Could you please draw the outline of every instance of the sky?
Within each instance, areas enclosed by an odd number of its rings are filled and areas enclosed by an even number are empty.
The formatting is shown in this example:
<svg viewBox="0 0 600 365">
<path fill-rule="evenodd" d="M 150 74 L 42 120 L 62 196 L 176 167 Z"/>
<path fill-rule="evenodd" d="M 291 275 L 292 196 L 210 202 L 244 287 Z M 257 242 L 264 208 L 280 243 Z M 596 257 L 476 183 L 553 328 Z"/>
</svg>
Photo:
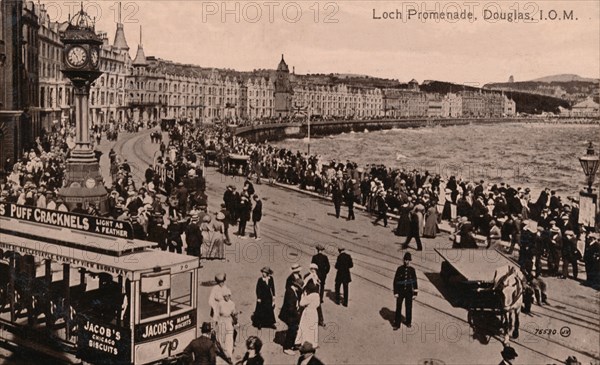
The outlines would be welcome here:
<svg viewBox="0 0 600 365">
<path fill-rule="evenodd" d="M 146 54 L 178 62 L 195 64 L 206 67 L 230 68 L 242 71 L 264 68 L 276 68 L 283 53 L 289 66 L 299 74 L 314 73 L 342 73 L 359 74 L 410 81 L 439 80 L 481 86 L 488 82 L 506 82 L 511 74 L 517 82 L 555 74 L 577 74 L 583 77 L 600 78 L 600 1 L 462 1 L 363 1 L 353 0 L 321 1 L 309 0 L 279 1 L 275 0 L 255 1 L 146 0 L 148 1 L 121 1 L 121 16 L 132 58 L 139 42 L 139 26 L 143 26 L 143 45 Z M 97 30 L 106 31 L 112 43 L 118 18 L 118 1 L 84 1 L 84 9 L 97 20 Z M 80 4 L 72 1 L 47 1 L 43 1 L 52 20 L 64 21 Z M 426 12 L 431 18 L 434 14 L 464 12 L 474 19 L 445 20 L 423 19 Z M 529 22 L 507 18 L 526 14 L 535 19 Z M 387 14 L 397 17 L 399 12 L 403 19 L 384 19 Z M 572 12 L 573 19 L 561 19 Z"/>
</svg>

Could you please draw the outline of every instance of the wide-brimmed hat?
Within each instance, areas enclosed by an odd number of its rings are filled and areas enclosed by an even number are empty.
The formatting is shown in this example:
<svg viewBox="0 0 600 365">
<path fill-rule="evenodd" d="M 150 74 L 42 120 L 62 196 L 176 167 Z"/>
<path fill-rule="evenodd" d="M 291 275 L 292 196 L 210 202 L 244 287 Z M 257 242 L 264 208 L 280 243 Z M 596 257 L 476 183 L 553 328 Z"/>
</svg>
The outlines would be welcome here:
<svg viewBox="0 0 600 365">
<path fill-rule="evenodd" d="M 211 221 L 211 216 L 207 214 L 203 216 L 202 221 L 208 223 Z"/>
<path fill-rule="evenodd" d="M 565 236 L 573 236 L 575 235 L 573 231 L 571 230 L 566 230 L 565 232 Z"/>
<path fill-rule="evenodd" d="M 561 230 L 557 227 L 553 227 L 549 230 L 551 230 L 551 232 L 555 233 L 559 233 L 560 231 Z"/>
<path fill-rule="evenodd" d="M 225 215 L 221 212 L 219 212 L 216 217 L 217 220 L 223 220 L 225 219 Z"/>
<path fill-rule="evenodd" d="M 302 354 L 308 353 L 312 353 L 316 352 L 316 350 L 312 344 L 311 342 L 305 341 L 301 346 L 298 351 Z"/>
<path fill-rule="evenodd" d="M 311 269 L 318 270 L 319 268 L 317 264 L 315 263 L 311 263 L 309 267 L 309 269 Z"/>
<path fill-rule="evenodd" d="M 296 263 L 292 265 L 291 270 L 293 272 L 300 272 L 302 268 L 298 263 Z"/>
<path fill-rule="evenodd" d="M 215 276 L 215 280 L 217 283 L 224 282 L 226 279 L 226 274 L 224 273 L 217 273 Z"/>
<path fill-rule="evenodd" d="M 261 271 L 262 272 L 269 274 L 273 274 L 273 272 L 270 267 L 266 266 L 262 268 Z"/>
</svg>

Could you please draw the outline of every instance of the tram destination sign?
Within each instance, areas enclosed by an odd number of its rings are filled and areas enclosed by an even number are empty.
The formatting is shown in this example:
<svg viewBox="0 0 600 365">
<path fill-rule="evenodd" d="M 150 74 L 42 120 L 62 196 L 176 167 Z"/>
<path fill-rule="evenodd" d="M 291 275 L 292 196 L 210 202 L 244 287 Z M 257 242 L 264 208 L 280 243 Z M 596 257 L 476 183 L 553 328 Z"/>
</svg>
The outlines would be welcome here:
<svg viewBox="0 0 600 365">
<path fill-rule="evenodd" d="M 133 229 L 130 223 L 106 218 L 90 216 L 74 213 L 57 211 L 8 203 L 0 203 L 0 216 L 18 219 L 65 228 L 111 236 L 129 239 L 133 239 Z"/>
<path fill-rule="evenodd" d="M 136 326 L 135 335 L 135 342 L 144 342 L 168 336 L 176 332 L 180 332 L 187 329 L 192 328 L 196 325 L 196 314 L 194 310 L 164 319 L 150 322 Z"/>
</svg>

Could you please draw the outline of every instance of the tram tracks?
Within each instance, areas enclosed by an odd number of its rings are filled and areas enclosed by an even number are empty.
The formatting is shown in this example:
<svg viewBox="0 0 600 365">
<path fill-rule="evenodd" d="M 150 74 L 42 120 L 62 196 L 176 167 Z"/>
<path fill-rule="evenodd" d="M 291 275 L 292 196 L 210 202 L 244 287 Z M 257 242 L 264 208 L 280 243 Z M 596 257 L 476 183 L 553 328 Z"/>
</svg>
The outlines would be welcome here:
<svg viewBox="0 0 600 365">
<path fill-rule="evenodd" d="M 277 215 L 277 219 L 281 220 L 288 224 L 297 226 L 315 233 L 343 241 L 352 249 L 353 255 L 353 260 L 365 271 L 379 275 L 386 278 L 387 282 L 391 283 L 395 272 L 395 268 L 386 267 L 386 264 L 395 264 L 387 258 L 380 258 L 366 255 L 355 248 L 357 246 L 373 254 L 383 255 L 382 251 L 363 245 L 359 244 L 352 240 L 340 237 L 318 228 L 313 225 L 310 226 L 298 220 L 293 220 L 281 211 L 282 214 Z M 577 348 L 551 338 L 538 335 L 534 329 L 522 327 L 522 331 L 529 334 L 529 340 L 536 338 L 547 341 L 556 345 L 577 353 L 594 358 L 598 356 L 583 349 Z M 460 321 L 468 325 L 468 321 L 464 319 L 430 304 L 426 301 L 417 298 L 415 301 L 433 310 Z M 540 312 L 541 315 L 549 317 L 592 331 L 597 331 L 597 329 L 586 325 L 594 325 L 593 321 L 581 320 L 584 324 L 568 321 L 563 318 L 559 318 L 551 316 L 547 313 Z M 365 275 L 360 274 L 355 271 L 354 274 L 369 282 L 389 291 L 391 291 L 390 287 Z M 428 288 L 421 286 L 420 292 L 428 295 L 433 298 L 446 300 L 437 290 L 433 291 Z M 355 254 L 357 253 L 375 259 L 384 265 L 378 265 L 371 263 L 367 263 Z M 313 247 L 310 244 L 299 241 L 297 242 L 305 248 L 300 251 L 310 256 Z M 282 233 L 277 234 L 282 238 L 277 241 L 283 243 L 289 246 L 289 237 Z M 414 264 L 429 272 L 436 272 L 430 266 Z M 545 352 L 529 349 L 557 361 L 562 361 L 562 359 L 554 359 Z M 428 278 L 423 278 L 419 275 L 421 282 L 429 282 Z M 523 346 L 525 341 L 518 341 L 518 343 Z M 299 250 L 299 245 L 293 245 L 293 247 Z M 273 229 L 277 227 L 272 226 L 268 228 Z M 263 223 L 263 227 L 269 226 Z M 386 276 L 385 272 L 391 274 Z M 494 338 L 501 340 L 498 336 Z"/>
<path fill-rule="evenodd" d="M 352 248 L 354 253 L 358 253 L 366 257 L 378 261 L 373 263 L 357 257 L 357 261 L 362 261 L 364 267 L 381 275 L 385 275 L 381 271 L 387 271 L 393 275 L 389 279 L 391 281 L 401 258 L 397 256 L 392 256 L 382 251 L 346 238 L 338 236 L 324 230 L 308 225 L 296 220 L 292 220 L 285 218 L 286 214 L 282 213 L 277 216 L 277 219 L 283 220 L 287 223 L 292 224 L 334 239 L 343 241 Z M 593 328 L 586 325 L 593 325 L 599 323 L 593 319 L 597 318 L 597 314 L 588 309 L 574 305 L 570 303 L 568 304 L 561 302 L 553 296 L 549 296 L 549 300 L 561 303 L 570 308 L 579 311 L 575 314 L 585 318 L 578 318 L 567 313 L 563 313 L 551 307 L 542 307 L 573 320 L 578 320 L 584 323 L 579 323 L 569 322 L 572 324 L 591 330 L 597 330 L 597 327 Z M 412 264 L 420 272 L 436 272 L 440 269 L 420 263 L 414 259 Z M 358 247 L 368 252 L 366 254 L 353 248 Z M 428 252 L 424 255 L 430 254 L 437 258 L 436 252 Z M 428 282 L 428 278 L 418 278 Z M 398 259 L 396 261 L 390 260 L 390 257 Z M 434 261 L 435 264 L 440 264 L 440 261 Z M 440 294 L 435 296 L 442 297 Z M 591 316 L 586 313 L 590 312 Z"/>
<path fill-rule="evenodd" d="M 565 344 L 556 340 L 536 334 L 535 330 L 531 330 L 522 326 L 521 331 L 529 334 L 529 339 L 513 340 L 511 341 L 531 351 L 554 361 L 562 362 L 564 360 L 553 357 L 542 350 L 538 350 L 526 345 L 525 343 L 533 342 L 533 338 L 544 340 L 573 352 L 593 358 L 596 358 L 597 355 L 590 353 L 585 350 L 579 349 Z M 283 233 L 269 230 L 268 235 L 265 228 L 262 235 L 275 241 L 280 242 L 301 252 L 310 257 L 313 247 L 304 243 L 301 248 L 297 245 L 291 245 L 286 242 L 290 239 Z M 469 322 L 464 318 L 448 312 L 419 298 L 413 300 L 421 305 L 461 323 L 470 326 Z M 391 288 L 384 284 L 354 270 L 353 275 L 357 276 L 366 281 L 391 293 Z M 440 299 L 445 299 L 439 294 L 420 288 L 419 292 Z M 498 335 L 490 336 L 500 342 L 504 339 Z M 362 266 L 359 260 L 352 259 L 360 263 L 357 265 L 368 271 L 369 269 Z M 389 276 L 387 281 L 391 282 L 393 277 Z"/>
<path fill-rule="evenodd" d="M 359 243 L 360 239 L 351 240 L 317 228 L 289 218 L 286 212 L 274 212 L 278 219 L 284 222 L 329 238 L 333 242 L 342 240 L 352 250 L 357 266 L 366 272 L 380 276 L 387 279 L 391 283 L 395 269 L 388 265 L 397 265 L 401 258 L 391 252 L 386 252 Z M 283 244 L 297 250 L 310 257 L 314 247 L 297 239 L 295 243 L 290 242 L 289 232 L 280 232 L 280 227 L 263 221 L 263 233 L 264 237 Z M 534 331 L 522 326 L 522 331 L 528 334 L 532 338 L 548 342 L 572 352 L 597 359 L 597 355 L 587 351 L 535 333 Z M 594 324 L 593 317 L 596 313 L 591 310 L 565 303 L 568 307 L 573 308 L 593 315 L 584 314 L 579 314 L 582 318 L 570 316 L 572 320 L 578 320 L 585 324 L 575 323 L 568 320 L 569 324 L 575 325 L 587 330 L 598 330 L 585 325 L 586 324 Z M 429 303 L 421 297 L 414 300 L 421 305 L 459 322 L 469 325 L 468 320 L 449 312 Z M 146 163 L 152 162 L 140 148 L 146 135 L 137 138 L 130 152 L 139 160 Z M 554 361 L 560 362 L 564 359 L 554 358 L 544 350 L 539 350 L 527 345 L 528 341 L 522 339 L 514 342 L 520 346 Z M 362 274 L 356 270 L 353 274 L 374 285 L 387 291 L 392 291 L 389 286 Z M 428 288 L 419 291 L 432 298 L 446 300 L 437 290 L 433 291 Z M 434 272 L 437 270 L 427 265 L 413 265 L 428 272 Z M 560 321 L 568 322 L 563 318 L 559 319 L 540 312 L 539 314 L 554 318 Z M 553 308 L 548 310 L 564 316 L 566 315 Z M 210 189 L 208 191 L 217 195 L 214 199 L 221 199 L 217 192 Z M 492 336 L 498 340 L 501 340 L 499 336 Z M 430 280 L 421 278 L 426 282 Z M 555 300 L 552 296 L 549 300 Z M 377 262 L 369 262 L 373 260 Z"/>
</svg>

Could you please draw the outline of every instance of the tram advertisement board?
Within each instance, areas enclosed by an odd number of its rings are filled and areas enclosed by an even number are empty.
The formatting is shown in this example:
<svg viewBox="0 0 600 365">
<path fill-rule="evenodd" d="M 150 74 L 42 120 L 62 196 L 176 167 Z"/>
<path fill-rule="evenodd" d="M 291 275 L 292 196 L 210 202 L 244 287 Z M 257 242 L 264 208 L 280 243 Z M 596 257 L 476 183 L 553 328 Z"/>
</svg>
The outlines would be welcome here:
<svg viewBox="0 0 600 365">
<path fill-rule="evenodd" d="M 50 210 L 39 208 L 8 203 L 0 203 L 0 216 L 25 220 L 33 222 L 51 225 L 53 226 L 74 229 L 82 231 L 129 239 L 133 239 L 133 229 L 130 223 L 116 220 L 73 213 Z"/>
<path fill-rule="evenodd" d="M 136 326 L 135 335 L 135 343 L 150 341 L 159 338 L 166 337 L 176 332 L 180 332 L 187 329 L 192 328 L 196 325 L 196 313 L 194 309 L 171 317 L 138 325 Z"/>
<path fill-rule="evenodd" d="M 108 364 L 127 364 L 131 363 L 131 336 L 130 329 L 120 328 L 112 324 L 108 324 L 95 318 L 79 315 L 77 318 L 78 328 L 77 355 L 81 360 L 96 363 L 102 362 Z"/>
</svg>

